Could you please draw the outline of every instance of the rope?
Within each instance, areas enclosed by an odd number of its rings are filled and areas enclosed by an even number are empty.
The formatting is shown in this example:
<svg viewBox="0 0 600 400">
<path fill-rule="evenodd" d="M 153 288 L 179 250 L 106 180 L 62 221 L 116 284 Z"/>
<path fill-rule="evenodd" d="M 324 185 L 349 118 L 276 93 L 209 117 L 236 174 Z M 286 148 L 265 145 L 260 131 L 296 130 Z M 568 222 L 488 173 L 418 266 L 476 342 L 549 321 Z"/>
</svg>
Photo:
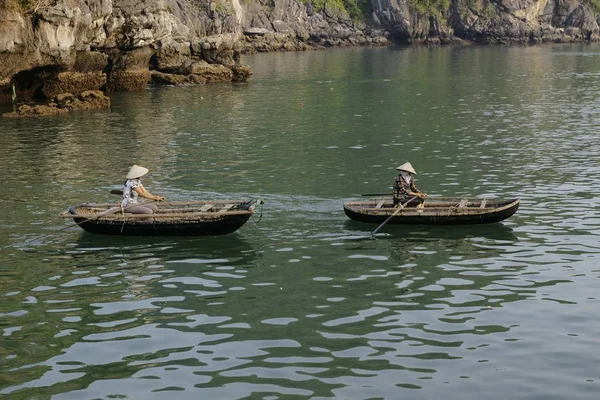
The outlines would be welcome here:
<svg viewBox="0 0 600 400">
<path fill-rule="evenodd" d="M 253 219 L 251 220 L 257 224 L 262 220 L 263 212 L 263 207 L 264 201 L 261 201 L 260 204 L 260 213 L 258 221 Z"/>
</svg>

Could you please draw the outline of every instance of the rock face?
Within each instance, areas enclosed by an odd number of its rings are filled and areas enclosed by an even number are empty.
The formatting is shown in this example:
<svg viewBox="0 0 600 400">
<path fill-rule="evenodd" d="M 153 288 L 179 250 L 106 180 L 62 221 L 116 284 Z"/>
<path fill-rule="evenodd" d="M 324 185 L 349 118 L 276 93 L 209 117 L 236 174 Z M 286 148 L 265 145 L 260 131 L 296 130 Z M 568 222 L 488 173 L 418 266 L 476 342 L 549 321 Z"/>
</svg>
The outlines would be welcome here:
<svg viewBox="0 0 600 400">
<path fill-rule="evenodd" d="M 512 43 L 600 41 L 599 15 L 591 0 L 238 0 L 0 0 L 0 104 L 38 100 L 47 101 L 61 93 L 79 94 L 91 90 L 113 91 L 142 89 L 149 83 L 184 84 L 218 81 L 244 82 L 252 73 L 249 68 L 240 64 L 240 55 L 245 52 L 285 50 L 303 50 L 335 46 L 362 45 L 386 45 L 390 39 L 407 43 L 450 43 L 455 42 Z"/>
<path fill-rule="evenodd" d="M 249 3 L 241 21 L 244 35 L 244 48 L 248 51 L 301 50 L 334 46 L 373 45 L 384 45 L 388 43 L 387 33 L 383 29 L 370 26 L 353 18 L 335 2 L 326 2 L 320 10 L 313 3 L 293 0 L 255 0 Z"/>
<path fill-rule="evenodd" d="M 429 43 L 449 43 L 459 41 L 466 41 L 484 43 L 524 43 L 600 41 L 599 15 L 597 10 L 591 6 L 592 2 L 584 0 L 436 0 L 432 1 L 414 0 L 372 0 L 375 25 L 386 30 L 397 40 L 408 43 L 420 42 Z"/>
<path fill-rule="evenodd" d="M 246 80 L 251 73 L 233 73 L 239 69 L 241 28 L 232 15 L 211 10 L 210 3 L 193 0 L 167 0 L 163 1 L 135 0 L 0 0 L 0 71 L 0 103 L 25 102 L 38 100 L 47 101 L 59 93 L 67 92 L 76 95 L 88 90 L 118 91 L 143 89 L 153 79 L 153 74 L 174 74 L 177 81 L 199 83 L 217 80 Z"/>
<path fill-rule="evenodd" d="M 98 109 L 105 109 L 110 107 L 110 98 L 106 96 L 100 91 L 83 91 L 79 96 L 75 96 L 70 93 L 64 93 L 54 96 L 50 103 L 42 105 L 30 105 L 24 104 L 18 107 L 15 111 L 2 114 L 2 117 L 9 118 L 13 118 L 32 117 L 65 114 L 74 111 Z"/>
<path fill-rule="evenodd" d="M 386 45 L 389 39 L 403 43 L 511 43 L 568 42 L 600 41 L 599 10 L 592 6 L 594 0 L 344 0 L 345 5 L 355 4 L 361 8 L 359 18 L 340 7 L 342 0 L 329 0 L 319 9 L 314 2 L 290 0 L 253 0 L 245 2 L 241 22 L 244 35 L 244 50 L 249 51 L 300 50 L 333 46 L 356 45 Z"/>
</svg>

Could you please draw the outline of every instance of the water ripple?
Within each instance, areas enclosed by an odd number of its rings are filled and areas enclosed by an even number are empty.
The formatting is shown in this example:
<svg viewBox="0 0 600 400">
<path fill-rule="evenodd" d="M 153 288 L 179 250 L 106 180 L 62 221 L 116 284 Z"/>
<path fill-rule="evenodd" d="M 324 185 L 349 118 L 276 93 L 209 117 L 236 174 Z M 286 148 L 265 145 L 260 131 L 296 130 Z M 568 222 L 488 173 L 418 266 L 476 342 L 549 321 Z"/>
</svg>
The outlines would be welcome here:
<svg viewBox="0 0 600 400">
<path fill-rule="evenodd" d="M 598 46 L 547 46 L 527 47 L 463 47 L 336 50 L 321 52 L 258 55 L 249 57 L 256 72 L 249 84 L 147 89 L 136 93 L 114 93 L 112 112 L 27 121 L 4 121 L 0 149 L 5 194 L 0 202 L 0 332 L 2 336 L 0 396 L 15 398 L 193 398 L 430 399 L 436 397 L 500 399 L 561 398 L 594 399 L 600 382 L 595 370 L 600 359 L 594 350 L 600 328 L 596 314 L 598 307 L 600 208 L 597 156 L 600 151 L 597 64 Z M 69 205 L 87 201 L 115 201 L 106 190 L 119 188 L 131 160 L 115 149 L 134 149 L 140 163 L 153 166 L 144 185 L 170 199 L 265 198 L 262 220 L 256 216 L 232 236 L 191 238 L 125 238 L 84 234 L 78 226 L 68 230 L 56 216 Z M 348 220 L 341 209 L 342 202 L 371 193 L 389 193 L 397 165 L 409 159 L 418 170 L 417 187 L 435 195 L 522 199 L 518 213 L 501 224 L 445 227 L 385 226 L 373 240 L 373 226 Z"/>
</svg>

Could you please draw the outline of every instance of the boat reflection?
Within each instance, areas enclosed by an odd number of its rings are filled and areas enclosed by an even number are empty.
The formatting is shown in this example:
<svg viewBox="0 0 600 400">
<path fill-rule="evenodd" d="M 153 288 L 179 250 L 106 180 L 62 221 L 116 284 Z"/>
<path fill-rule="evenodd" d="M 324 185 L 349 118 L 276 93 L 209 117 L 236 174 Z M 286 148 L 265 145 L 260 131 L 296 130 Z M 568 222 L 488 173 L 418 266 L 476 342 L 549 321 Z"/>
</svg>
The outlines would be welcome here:
<svg viewBox="0 0 600 400">
<path fill-rule="evenodd" d="M 386 239 L 409 238 L 418 240 L 420 238 L 424 240 L 431 239 L 450 239 L 483 238 L 493 240 L 510 241 L 514 242 L 518 240 L 512 228 L 501 223 L 485 224 L 446 226 L 414 225 L 392 225 L 385 227 L 377 233 L 376 238 Z M 349 220 L 345 224 L 346 229 L 357 232 L 357 235 L 370 235 L 372 231 L 376 229 L 378 225 L 372 224 L 367 224 Z"/>
<path fill-rule="evenodd" d="M 162 262 L 196 258 L 214 259 L 218 258 L 237 259 L 243 259 L 245 263 L 251 262 L 257 253 L 251 243 L 237 233 L 224 236 L 187 237 L 127 237 L 104 235 L 97 235 L 83 232 L 71 246 L 70 253 L 76 255 L 103 254 L 100 258 L 106 262 L 107 258 L 107 252 L 111 253 L 108 258 L 120 262 L 124 262 L 152 258 Z"/>
<path fill-rule="evenodd" d="M 152 239 L 140 237 L 115 237 L 82 233 L 67 253 L 74 265 L 86 270 L 97 268 L 104 271 L 107 278 L 116 273 L 125 294 L 132 299 L 139 300 L 179 294 L 178 285 L 192 285 L 198 281 L 209 281 L 202 277 L 207 273 L 213 273 L 217 270 L 237 271 L 251 269 L 259 265 L 261 255 L 248 241 L 236 234 L 220 237 L 157 237 Z M 227 290 L 229 283 L 226 279 L 222 282 L 217 278 L 211 277 L 211 285 L 220 288 L 219 293 Z"/>
</svg>

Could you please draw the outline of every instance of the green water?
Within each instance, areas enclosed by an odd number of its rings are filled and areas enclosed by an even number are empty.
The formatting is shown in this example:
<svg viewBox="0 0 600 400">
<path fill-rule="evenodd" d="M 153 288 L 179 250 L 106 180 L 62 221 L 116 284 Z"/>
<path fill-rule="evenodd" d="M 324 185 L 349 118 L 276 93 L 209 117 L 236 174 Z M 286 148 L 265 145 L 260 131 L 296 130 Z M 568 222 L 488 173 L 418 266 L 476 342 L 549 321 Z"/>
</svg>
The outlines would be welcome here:
<svg viewBox="0 0 600 400">
<path fill-rule="evenodd" d="M 256 72 L 248 84 L 150 88 L 141 92 L 112 94 L 112 111 L 82 113 L 48 118 L 0 121 L 0 247 L 0 397 L 15 399 L 164 399 L 170 396 L 180 399 L 430 399 L 434 398 L 539 399 L 595 399 L 599 390 L 599 263 L 600 45 L 552 46 L 528 47 L 432 47 L 330 50 L 318 52 L 261 54 L 243 58 Z M 57 215 L 75 203 L 117 201 L 108 191 L 120 187 L 131 164 L 149 167 L 145 187 L 172 200 L 241 197 L 265 199 L 264 210 L 234 234 L 221 237 L 177 238 L 110 237 L 87 234 L 77 227 L 58 232 L 68 224 Z M 341 204 L 362 194 L 389 192 L 397 166 L 409 160 L 418 172 L 416 186 L 431 195 L 521 198 L 521 209 L 501 224 L 454 227 L 385 226 L 377 239 L 365 239 L 375 226 L 349 221 Z"/>
</svg>

